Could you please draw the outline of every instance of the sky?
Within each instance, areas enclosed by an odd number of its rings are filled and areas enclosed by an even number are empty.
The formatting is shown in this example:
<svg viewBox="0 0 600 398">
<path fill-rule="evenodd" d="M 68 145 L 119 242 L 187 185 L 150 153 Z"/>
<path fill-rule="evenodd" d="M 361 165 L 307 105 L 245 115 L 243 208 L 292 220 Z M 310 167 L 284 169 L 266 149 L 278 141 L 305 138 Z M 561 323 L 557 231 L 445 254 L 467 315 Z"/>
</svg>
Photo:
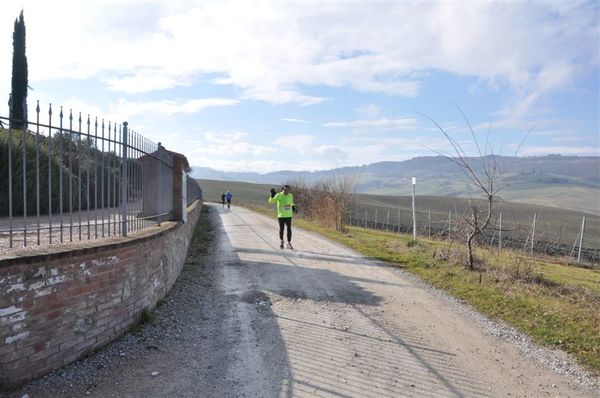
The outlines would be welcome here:
<svg viewBox="0 0 600 398">
<path fill-rule="evenodd" d="M 316 170 L 453 153 L 442 129 L 470 155 L 487 154 L 538 156 L 550 154 L 600 156 L 600 3 L 596 1 L 477 2 L 243 1 L 62 0 L 44 1 L 13 0 L 0 2 L 0 48 L 4 61 L 0 65 L 0 94 L 8 96 L 10 90 L 13 25 L 20 11 L 24 11 L 30 89 L 28 96 L 30 120 L 39 99 L 42 121 L 47 118 L 48 104 L 120 123 L 127 121 L 130 128 L 156 143 L 161 142 L 167 149 L 185 154 L 191 165 L 230 171 Z M 0 105 L 0 115 L 8 115 L 8 105 Z"/>
</svg>

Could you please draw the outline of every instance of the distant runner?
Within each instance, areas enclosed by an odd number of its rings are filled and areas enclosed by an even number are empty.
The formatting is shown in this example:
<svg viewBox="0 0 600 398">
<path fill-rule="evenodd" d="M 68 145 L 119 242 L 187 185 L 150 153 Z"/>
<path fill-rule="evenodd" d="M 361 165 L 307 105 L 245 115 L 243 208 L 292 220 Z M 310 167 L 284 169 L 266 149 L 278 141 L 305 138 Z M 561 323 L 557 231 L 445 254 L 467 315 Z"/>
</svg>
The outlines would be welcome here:
<svg viewBox="0 0 600 398">
<path fill-rule="evenodd" d="M 224 208 L 225 204 L 225 193 L 222 193 L 221 196 L 222 207 Z"/>
<path fill-rule="evenodd" d="M 230 209 L 230 207 L 233 194 L 229 191 L 227 191 L 225 195 L 225 201 L 226 199 L 228 209 Z"/>
<path fill-rule="evenodd" d="M 290 192 L 290 185 L 285 185 L 282 192 L 277 193 L 273 187 L 271 190 L 271 197 L 267 200 L 271 204 L 277 203 L 277 214 L 279 225 L 280 248 L 284 249 L 284 240 L 283 236 L 284 232 L 284 227 L 287 226 L 287 249 L 293 249 L 291 242 L 292 234 L 291 224 L 293 215 L 296 211 L 293 196 Z"/>
</svg>

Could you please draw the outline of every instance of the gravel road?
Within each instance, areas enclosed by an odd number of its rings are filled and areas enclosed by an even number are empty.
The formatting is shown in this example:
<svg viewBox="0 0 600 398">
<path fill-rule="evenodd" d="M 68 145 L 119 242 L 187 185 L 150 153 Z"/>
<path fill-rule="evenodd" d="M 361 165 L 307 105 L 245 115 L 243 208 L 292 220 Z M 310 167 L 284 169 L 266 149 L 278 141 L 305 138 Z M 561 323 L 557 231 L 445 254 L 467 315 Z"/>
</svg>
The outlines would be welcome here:
<svg viewBox="0 0 600 398">
<path fill-rule="evenodd" d="M 343 397 L 465 396 L 482 397 L 532 396 L 599 397 L 598 382 L 571 364 L 565 355 L 540 349 L 510 328 L 487 319 L 402 271 L 363 257 L 346 248 L 304 231 L 294 230 L 294 250 L 280 250 L 275 220 L 235 207 L 228 211 L 216 205 L 208 205 L 211 230 L 193 243 L 181 276 L 165 300 L 154 310 L 155 320 L 96 354 L 23 387 L 9 396 L 52 397 L 307 397 L 320 396 Z"/>
</svg>

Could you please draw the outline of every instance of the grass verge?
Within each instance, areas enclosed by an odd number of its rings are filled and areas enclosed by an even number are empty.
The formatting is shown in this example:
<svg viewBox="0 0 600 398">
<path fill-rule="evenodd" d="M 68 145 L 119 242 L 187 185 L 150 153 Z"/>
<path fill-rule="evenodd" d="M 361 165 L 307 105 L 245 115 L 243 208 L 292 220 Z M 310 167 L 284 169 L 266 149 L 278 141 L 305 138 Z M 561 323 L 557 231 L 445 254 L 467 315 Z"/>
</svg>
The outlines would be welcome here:
<svg viewBox="0 0 600 398">
<path fill-rule="evenodd" d="M 478 265 L 473 272 L 461 265 L 459 260 L 464 257 L 465 248 L 455 243 L 451 245 L 446 241 L 420 239 L 417 244 L 413 244 L 412 235 L 396 234 L 353 227 L 342 233 L 298 217 L 294 222 L 295 226 L 317 233 L 353 249 L 367 256 L 382 260 L 413 273 L 432 285 L 445 291 L 471 305 L 487 316 L 504 321 L 530 336 L 536 343 L 549 347 L 561 349 L 571 354 L 583 367 L 600 376 L 600 270 L 576 268 L 563 265 L 547 259 L 534 258 L 517 252 L 476 250 Z M 253 210 L 274 218 L 274 209 L 248 205 Z"/>
</svg>

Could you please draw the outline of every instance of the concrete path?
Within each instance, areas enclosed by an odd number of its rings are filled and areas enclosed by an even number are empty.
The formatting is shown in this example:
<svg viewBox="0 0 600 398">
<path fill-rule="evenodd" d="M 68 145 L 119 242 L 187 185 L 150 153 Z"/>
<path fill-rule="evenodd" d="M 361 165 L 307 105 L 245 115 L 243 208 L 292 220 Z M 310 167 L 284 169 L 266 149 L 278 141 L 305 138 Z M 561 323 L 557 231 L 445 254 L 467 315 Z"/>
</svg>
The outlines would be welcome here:
<svg viewBox="0 0 600 398">
<path fill-rule="evenodd" d="M 149 397 L 390 397 L 419 396 L 425 397 L 546 396 L 595 396 L 593 392 L 581 390 L 568 378 L 534 364 L 509 343 L 490 336 L 481 325 L 401 271 L 375 262 L 308 232 L 294 230 L 294 250 L 279 250 L 276 221 L 241 208 L 222 209 L 220 205 L 210 205 L 210 213 L 216 229 L 215 249 L 192 261 L 191 265 L 202 263 L 203 278 L 175 288 L 174 296 L 178 290 L 192 289 L 197 299 L 191 299 L 183 312 L 158 310 L 158 327 L 167 319 L 180 325 L 178 338 L 158 342 L 157 348 L 121 361 L 107 375 L 84 389 L 60 387 L 63 394 L 85 392 L 88 396 Z M 59 393 L 48 381 L 41 392 L 32 386 L 31 398 Z M 157 377 L 149 376 L 152 370 L 161 372 Z M 192 281 L 185 272 L 182 279 Z"/>
</svg>

